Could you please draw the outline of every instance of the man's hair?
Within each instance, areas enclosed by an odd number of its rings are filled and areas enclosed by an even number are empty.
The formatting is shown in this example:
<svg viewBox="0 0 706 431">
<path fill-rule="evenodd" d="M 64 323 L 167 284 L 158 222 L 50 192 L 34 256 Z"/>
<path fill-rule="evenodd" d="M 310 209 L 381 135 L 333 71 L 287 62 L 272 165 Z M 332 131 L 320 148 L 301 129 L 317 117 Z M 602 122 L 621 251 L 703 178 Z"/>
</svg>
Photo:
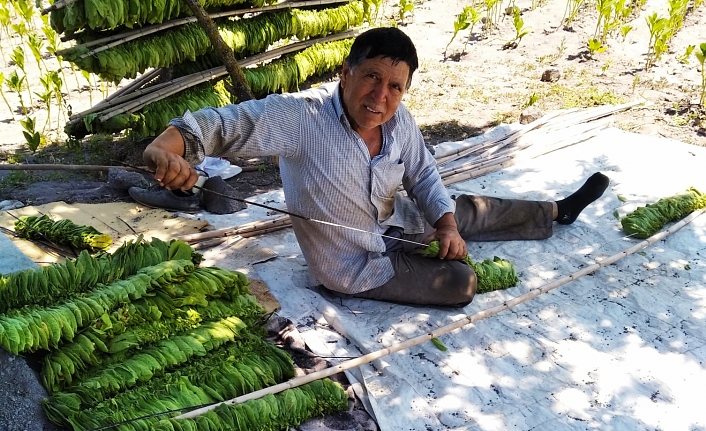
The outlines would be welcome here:
<svg viewBox="0 0 706 431">
<path fill-rule="evenodd" d="M 397 28 L 387 27 L 382 28 L 374 28 L 363 33 L 356 38 L 352 46 L 346 62 L 351 71 L 357 66 L 365 60 L 378 57 L 388 58 L 392 60 L 393 64 L 404 62 L 409 66 L 409 75 L 407 83 L 407 89 L 410 86 L 413 73 L 418 67 L 418 59 L 416 49 L 410 38 L 403 32 Z"/>
</svg>

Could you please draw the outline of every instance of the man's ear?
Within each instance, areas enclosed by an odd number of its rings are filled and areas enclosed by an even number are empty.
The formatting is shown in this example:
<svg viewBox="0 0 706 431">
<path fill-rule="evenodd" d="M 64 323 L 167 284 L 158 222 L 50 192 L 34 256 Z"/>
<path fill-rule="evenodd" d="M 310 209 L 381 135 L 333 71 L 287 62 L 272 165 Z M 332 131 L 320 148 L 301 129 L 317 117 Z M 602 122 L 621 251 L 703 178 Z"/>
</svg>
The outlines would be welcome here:
<svg viewBox="0 0 706 431">
<path fill-rule="evenodd" d="M 345 88 L 347 78 L 350 71 L 347 61 L 344 61 L 342 68 L 341 76 L 340 79 L 340 83 L 342 88 Z"/>
</svg>

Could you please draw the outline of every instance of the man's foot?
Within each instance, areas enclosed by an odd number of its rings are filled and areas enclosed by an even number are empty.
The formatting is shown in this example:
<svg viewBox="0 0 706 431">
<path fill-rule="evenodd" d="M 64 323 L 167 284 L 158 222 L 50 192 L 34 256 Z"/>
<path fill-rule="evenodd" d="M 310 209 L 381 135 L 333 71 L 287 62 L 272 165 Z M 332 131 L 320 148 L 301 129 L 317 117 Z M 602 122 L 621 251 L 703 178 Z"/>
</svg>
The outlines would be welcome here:
<svg viewBox="0 0 706 431">
<path fill-rule="evenodd" d="M 210 178 L 204 183 L 201 194 L 201 203 L 207 211 L 216 214 L 230 214 L 246 208 L 246 204 L 240 201 L 234 199 L 230 199 L 224 196 L 231 196 L 239 199 L 243 199 L 242 195 L 235 189 L 226 183 L 220 176 Z M 216 192 L 211 194 L 211 191 Z"/>
<path fill-rule="evenodd" d="M 557 223 L 567 225 L 573 223 L 584 208 L 602 196 L 609 184 L 609 178 L 598 172 L 592 175 L 584 184 L 581 188 L 567 198 L 556 202 L 557 206 L 558 214 L 556 219 Z"/>
<path fill-rule="evenodd" d="M 131 187 L 128 191 L 129 195 L 137 202 L 146 206 L 154 208 L 159 208 L 171 211 L 176 211 L 188 213 L 194 213 L 202 210 L 200 204 L 198 195 L 188 195 L 182 192 L 180 197 L 175 192 L 160 188 L 151 188 Z"/>
</svg>

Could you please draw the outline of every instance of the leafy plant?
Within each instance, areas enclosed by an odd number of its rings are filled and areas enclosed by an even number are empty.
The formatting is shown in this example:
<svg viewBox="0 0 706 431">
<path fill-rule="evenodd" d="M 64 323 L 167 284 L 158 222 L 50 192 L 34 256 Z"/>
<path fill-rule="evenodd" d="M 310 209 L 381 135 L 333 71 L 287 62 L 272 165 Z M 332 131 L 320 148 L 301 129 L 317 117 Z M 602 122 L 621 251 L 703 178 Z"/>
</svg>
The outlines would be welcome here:
<svg viewBox="0 0 706 431">
<path fill-rule="evenodd" d="M 9 103 L 5 95 L 3 87 L 5 80 L 4 73 L 0 71 L 0 95 L 1 95 L 11 114 L 11 117 L 14 121 L 14 114 L 10 104 Z"/>
<path fill-rule="evenodd" d="M 474 6 L 465 6 L 460 14 L 456 15 L 456 19 L 453 24 L 454 26 L 454 31 L 451 40 L 447 44 L 444 51 L 444 56 L 446 59 L 448 48 L 459 32 L 470 27 L 469 35 L 466 44 L 473 33 L 473 28 L 481 19 L 480 13 Z M 465 43 L 464 45 L 464 52 L 465 50 Z"/>
<path fill-rule="evenodd" d="M 28 116 L 25 119 L 20 121 L 21 124 L 24 130 L 23 134 L 28 145 L 30 149 L 33 153 L 37 150 L 42 141 L 40 133 L 35 130 L 35 126 L 34 119 Z"/>
<path fill-rule="evenodd" d="M 700 103 L 703 108 L 706 108 L 706 72 L 705 68 L 706 52 L 706 42 L 699 45 L 699 50 L 694 53 L 701 67 L 701 76 L 702 78 Z"/>
<path fill-rule="evenodd" d="M 606 50 L 606 48 L 600 40 L 595 38 L 591 38 L 587 43 L 587 47 L 591 56 L 604 51 Z"/>
<path fill-rule="evenodd" d="M 678 61 L 684 64 L 689 64 L 690 62 L 689 58 L 690 58 L 695 49 L 695 45 L 688 45 L 685 50 L 684 54 L 682 54 L 679 58 L 678 56 Z"/>
<path fill-rule="evenodd" d="M 47 118 L 44 125 L 43 132 L 50 123 L 51 113 L 51 100 L 54 94 L 50 75 L 45 75 L 39 78 L 44 90 L 42 93 L 35 93 L 44 103 L 46 107 L 47 113 Z"/>
<path fill-rule="evenodd" d="M 27 34 L 28 33 L 26 25 L 24 21 L 20 21 L 20 22 L 12 24 L 11 25 L 13 32 L 17 34 L 20 38 L 22 44 L 26 43 L 25 42 L 24 38 Z"/>
<path fill-rule="evenodd" d="M 587 0 L 567 0 L 567 3 L 564 14 L 562 18 L 561 23 L 567 27 L 571 27 L 571 24 L 578 14 L 579 11 L 586 1 Z"/>
<path fill-rule="evenodd" d="M 27 114 L 27 109 L 24 103 L 22 96 L 22 91 L 24 88 L 24 84 L 25 78 L 24 76 L 20 78 L 16 70 L 14 70 L 9 76 L 7 83 L 9 89 L 16 92 L 18 96 L 22 110 L 25 115 Z"/>
<path fill-rule="evenodd" d="M 650 38 L 648 44 L 647 60 L 645 69 L 649 69 L 660 58 L 662 53 L 666 50 L 666 34 L 668 30 L 667 26 L 669 22 L 667 18 L 659 17 L 656 12 L 648 16 L 646 20 L 650 34 Z"/>
<path fill-rule="evenodd" d="M 24 52 L 21 46 L 17 46 L 13 51 L 12 55 L 10 56 L 12 61 L 17 65 L 23 73 L 24 77 L 22 78 L 25 79 L 27 75 L 25 68 L 25 61 Z M 29 90 L 28 92 L 31 106 L 33 103 L 31 93 Z"/>
<path fill-rule="evenodd" d="M 523 37 L 530 33 L 530 29 L 524 26 L 524 21 L 521 16 L 521 12 L 518 6 L 513 6 L 512 11 L 513 19 L 513 23 L 516 33 L 515 38 L 504 45 L 502 49 L 512 48 L 516 48 L 520 42 Z"/>
<path fill-rule="evenodd" d="M 627 24 L 620 27 L 620 34 L 622 38 L 623 42 L 624 42 L 629 32 L 633 30 L 633 26 Z"/>
<path fill-rule="evenodd" d="M 28 45 L 34 57 L 41 74 L 43 60 L 41 54 L 41 50 L 43 47 L 43 42 L 36 33 L 30 33 L 28 40 Z M 46 70 L 46 65 L 44 65 L 44 66 Z"/>
<path fill-rule="evenodd" d="M 408 13 L 413 13 L 414 7 L 414 1 L 412 0 L 399 0 L 398 6 L 399 8 L 399 14 L 400 20 L 403 24 L 405 22 L 405 18 Z"/>
</svg>

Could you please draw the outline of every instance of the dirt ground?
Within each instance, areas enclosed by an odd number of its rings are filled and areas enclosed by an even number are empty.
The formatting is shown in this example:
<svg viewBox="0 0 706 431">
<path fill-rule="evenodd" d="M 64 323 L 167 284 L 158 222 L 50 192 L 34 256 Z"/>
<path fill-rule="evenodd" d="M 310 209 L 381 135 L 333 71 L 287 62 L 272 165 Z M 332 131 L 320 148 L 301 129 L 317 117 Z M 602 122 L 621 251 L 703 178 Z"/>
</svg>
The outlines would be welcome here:
<svg viewBox="0 0 706 431">
<path fill-rule="evenodd" d="M 668 4 L 665 0 L 647 0 L 642 9 L 629 18 L 633 29 L 624 40 L 619 36 L 608 39 L 606 50 L 591 57 L 586 47 L 587 40 L 594 36 L 598 15 L 594 2 L 586 2 L 569 28 L 561 25 L 567 4 L 564 0 L 519 0 L 512 3 L 521 10 L 524 24 L 530 31 L 513 50 L 502 47 L 515 36 L 512 17 L 503 16 L 493 30 L 483 32 L 483 21 L 476 24 L 472 36 L 468 29 L 460 31 L 445 53 L 445 48 L 453 33 L 455 16 L 471 2 L 454 0 L 415 1 L 413 11 L 400 20 L 398 1 L 385 2 L 378 16 L 381 22 L 397 25 L 413 39 L 419 51 L 420 66 L 404 102 L 414 115 L 429 145 L 480 134 L 500 122 L 515 122 L 529 105 L 544 112 L 558 108 L 584 107 L 642 99 L 647 104 L 615 116 L 615 125 L 623 129 L 649 135 L 658 135 L 700 146 L 706 145 L 706 113 L 698 106 L 702 74 L 695 56 L 687 63 L 679 61 L 687 46 L 706 42 L 706 7 L 702 5 L 688 14 L 682 28 L 670 42 L 670 49 L 655 66 L 645 71 L 646 54 L 650 37 L 645 18 L 654 11 L 666 17 Z M 140 164 L 140 153 L 149 140 L 126 137 L 92 136 L 79 143 L 69 140 L 61 132 L 55 117 L 62 115 L 54 105 L 46 133 L 50 142 L 38 154 L 30 154 L 22 134 L 19 100 L 16 93 L 5 91 L 11 106 L 17 108 L 12 117 L 6 106 L 0 106 L 0 161 L 114 164 L 117 159 Z M 0 171 L 0 199 L 17 199 L 25 203 L 41 203 L 58 200 L 83 202 L 128 199 L 124 194 L 115 194 L 104 187 L 106 174 L 14 172 Z M 89 82 L 63 63 L 68 88 L 67 103 L 75 113 L 116 89 Z M 229 182 L 247 194 L 279 187 L 277 168 L 267 160 L 241 160 L 236 163 L 262 166 L 259 170 L 239 175 Z M 15 67 L 6 56 L 18 42 L 16 34 L 12 41 L 2 40 L 6 59 L 2 72 L 7 77 Z M 46 120 L 46 110 L 35 97 L 31 112 L 41 126 Z M 556 82 L 543 82 L 541 78 L 546 69 L 555 69 L 560 77 Z M 29 76 L 40 73 L 28 52 L 25 62 Z M 44 60 L 50 66 L 57 61 L 47 54 Z M 33 89 L 39 90 L 37 79 L 29 79 Z"/>
</svg>

